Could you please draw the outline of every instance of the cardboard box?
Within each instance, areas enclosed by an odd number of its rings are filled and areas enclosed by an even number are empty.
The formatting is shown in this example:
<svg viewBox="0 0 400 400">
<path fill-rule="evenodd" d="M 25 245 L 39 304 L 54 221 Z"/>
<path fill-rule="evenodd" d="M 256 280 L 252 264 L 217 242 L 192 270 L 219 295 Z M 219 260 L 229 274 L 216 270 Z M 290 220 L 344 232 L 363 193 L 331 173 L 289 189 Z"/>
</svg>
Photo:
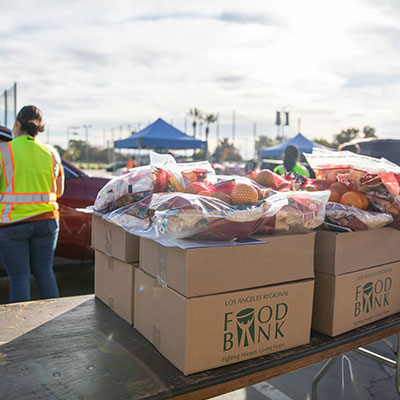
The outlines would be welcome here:
<svg viewBox="0 0 400 400">
<path fill-rule="evenodd" d="M 333 275 L 337 275 L 355 271 L 362 269 L 385 264 L 395 262 L 400 260 L 400 231 L 389 227 L 367 231 L 349 232 L 341 232 L 317 231 L 315 242 L 315 270 Z"/>
<path fill-rule="evenodd" d="M 367 324 L 400 311 L 400 261 L 336 276 L 321 272 L 316 272 L 312 328 L 318 331 L 331 336 L 335 336 Z"/>
<path fill-rule="evenodd" d="M 238 246 L 183 249 L 176 247 L 166 247 L 148 239 L 140 239 L 140 267 L 150 275 L 160 279 L 173 289 L 187 297 L 193 297 L 258 287 L 284 282 L 314 278 L 313 259 L 315 232 L 303 234 L 277 236 L 273 235 L 261 238 L 269 243 Z"/>
<path fill-rule="evenodd" d="M 127 232 L 122 228 L 114 224 L 108 222 L 97 215 L 92 215 L 92 247 L 107 255 L 111 256 L 125 262 L 131 263 L 135 263 L 139 261 L 139 237 L 138 237 Z"/>
<path fill-rule="evenodd" d="M 106 255 L 96 250 L 95 253 L 95 296 L 101 300 L 117 314 L 126 321 L 132 325 L 134 321 L 134 268 L 139 264 L 128 264 L 114 258 Z"/>
<path fill-rule="evenodd" d="M 168 287 L 160 286 L 157 280 L 140 269 L 135 271 L 135 328 L 149 340 L 163 355 L 186 375 L 226 365 L 309 343 L 314 280 L 307 280 L 227 293 L 190 298 L 185 297 Z"/>
</svg>

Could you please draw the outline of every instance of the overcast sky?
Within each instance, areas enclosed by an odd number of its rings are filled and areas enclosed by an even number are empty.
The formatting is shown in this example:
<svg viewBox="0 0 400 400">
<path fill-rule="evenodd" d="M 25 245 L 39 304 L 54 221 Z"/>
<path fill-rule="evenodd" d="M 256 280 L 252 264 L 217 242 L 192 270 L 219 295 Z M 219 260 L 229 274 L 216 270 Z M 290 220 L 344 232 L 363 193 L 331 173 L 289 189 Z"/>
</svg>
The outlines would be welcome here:
<svg viewBox="0 0 400 400">
<path fill-rule="evenodd" d="M 1 17 L 0 32 L 0 92 L 18 83 L 18 107 L 35 103 L 44 113 L 45 121 L 50 127 L 50 143 L 65 146 L 67 125 L 92 125 L 89 134 L 91 143 L 102 144 L 105 129 L 107 141 L 111 139 L 111 127 L 115 132 L 115 138 L 128 136 L 128 124 L 133 128 L 142 127 L 160 117 L 184 130 L 185 116 L 190 108 L 196 107 L 207 113 L 220 113 L 220 137 L 232 137 L 232 112 L 236 114 L 236 143 L 245 157 L 251 157 L 253 145 L 253 123 L 257 123 L 257 135 L 276 136 L 275 111 L 284 108 L 290 112 L 291 126 L 285 132 L 290 136 L 296 135 L 301 118 L 301 133 L 310 138 L 330 138 L 342 129 L 369 125 L 375 127 L 379 137 L 400 138 L 400 3 L 394 0 L 338 0 L 332 1 L 310 0 L 258 0 L 234 1 L 150 0 L 146 1 L 56 0 L 0 0 Z M 187 116 L 187 131 L 191 133 L 191 119 Z M 215 141 L 216 129 L 213 125 L 210 136 Z M 78 130 L 83 139 L 83 128 Z"/>
</svg>

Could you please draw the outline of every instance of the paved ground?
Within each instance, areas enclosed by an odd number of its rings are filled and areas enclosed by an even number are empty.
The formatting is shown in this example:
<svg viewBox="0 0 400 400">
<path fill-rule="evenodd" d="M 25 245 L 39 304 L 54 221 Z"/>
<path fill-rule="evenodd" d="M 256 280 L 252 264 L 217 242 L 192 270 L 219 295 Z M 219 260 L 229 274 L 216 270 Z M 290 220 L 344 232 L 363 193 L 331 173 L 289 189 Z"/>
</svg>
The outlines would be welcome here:
<svg viewBox="0 0 400 400">
<path fill-rule="evenodd" d="M 343 357 L 338 359 L 331 369 L 320 382 L 318 389 L 318 400 L 394 400 L 400 398 L 395 389 L 395 383 L 394 370 L 385 367 L 369 359 L 352 352 Z M 321 363 L 254 386 L 214 398 L 216 400 L 311 400 L 311 384 L 314 376 L 325 363 Z M 89 265 L 83 268 L 72 266 L 56 273 L 57 281 L 59 285 L 61 296 L 69 296 L 93 293 L 93 266 Z M 0 277 L 0 303 L 8 303 L 8 280 L 4 277 Z M 388 357 L 393 357 L 389 348 L 382 341 L 370 346 L 370 348 Z M 34 282 L 32 282 L 32 299 L 38 299 L 38 294 Z M 390 341 L 394 343 L 394 336 Z"/>
</svg>

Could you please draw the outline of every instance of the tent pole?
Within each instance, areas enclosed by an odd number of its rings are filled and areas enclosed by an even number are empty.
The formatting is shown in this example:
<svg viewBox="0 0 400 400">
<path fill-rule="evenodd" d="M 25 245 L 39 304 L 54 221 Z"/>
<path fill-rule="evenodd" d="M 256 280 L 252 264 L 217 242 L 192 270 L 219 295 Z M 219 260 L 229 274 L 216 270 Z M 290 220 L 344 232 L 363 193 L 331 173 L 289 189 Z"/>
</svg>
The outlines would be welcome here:
<svg viewBox="0 0 400 400">
<path fill-rule="evenodd" d="M 142 143 L 141 138 L 139 138 L 138 143 L 138 166 L 141 166 L 141 147 Z"/>
</svg>

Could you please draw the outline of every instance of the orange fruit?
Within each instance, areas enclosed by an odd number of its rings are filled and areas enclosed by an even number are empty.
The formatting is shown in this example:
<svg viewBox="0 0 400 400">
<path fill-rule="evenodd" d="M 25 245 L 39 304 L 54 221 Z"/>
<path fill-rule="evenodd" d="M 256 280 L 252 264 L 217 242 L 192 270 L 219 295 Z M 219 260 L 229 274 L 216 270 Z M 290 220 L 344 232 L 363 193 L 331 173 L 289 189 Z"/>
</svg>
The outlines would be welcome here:
<svg viewBox="0 0 400 400">
<path fill-rule="evenodd" d="M 360 193 L 359 193 L 361 197 L 362 201 L 362 209 L 365 210 L 368 208 L 369 202 L 367 198 L 364 194 Z"/>
<path fill-rule="evenodd" d="M 271 171 L 267 169 L 263 169 L 265 170 L 262 170 L 258 173 L 256 178 L 256 182 L 263 186 L 267 187 L 270 186 L 274 186 L 275 179 L 274 178 L 274 173 Z"/>
<path fill-rule="evenodd" d="M 263 198 L 268 198 L 271 192 L 271 190 L 269 189 L 262 189 Z"/>
<path fill-rule="evenodd" d="M 264 197 L 262 190 L 257 186 L 256 185 L 252 185 L 256 190 L 258 194 L 258 200 L 262 200 Z"/>
<path fill-rule="evenodd" d="M 341 196 L 346 192 L 350 190 L 350 188 L 345 183 L 339 182 L 334 182 L 330 187 L 330 189 L 335 191 L 336 192 Z"/>
<path fill-rule="evenodd" d="M 304 186 L 302 189 L 302 190 L 310 192 L 318 191 L 318 190 L 315 186 L 309 185 L 311 186 Z"/>
<path fill-rule="evenodd" d="M 316 179 L 311 181 L 310 185 L 315 187 L 317 191 L 320 191 L 329 189 L 332 183 L 325 180 Z"/>
<path fill-rule="evenodd" d="M 340 200 L 341 199 L 341 195 L 336 191 L 331 189 L 331 194 L 328 201 L 333 202 L 334 202 L 338 203 Z"/>
<path fill-rule="evenodd" d="M 227 194 L 223 192 L 215 192 L 210 196 L 212 197 L 220 200 L 225 202 L 229 204 L 232 204 L 231 197 Z"/>
<path fill-rule="evenodd" d="M 347 191 L 347 192 L 343 194 L 340 198 L 340 203 L 344 205 L 357 207 L 358 208 L 362 209 L 363 203 L 362 196 L 361 198 L 361 193 L 354 191 Z"/>
<path fill-rule="evenodd" d="M 236 205 L 240 205 L 252 202 L 254 202 L 258 201 L 258 193 L 256 189 L 252 186 L 244 183 L 240 183 L 236 185 L 235 185 L 231 193 L 232 204 Z"/>
</svg>

